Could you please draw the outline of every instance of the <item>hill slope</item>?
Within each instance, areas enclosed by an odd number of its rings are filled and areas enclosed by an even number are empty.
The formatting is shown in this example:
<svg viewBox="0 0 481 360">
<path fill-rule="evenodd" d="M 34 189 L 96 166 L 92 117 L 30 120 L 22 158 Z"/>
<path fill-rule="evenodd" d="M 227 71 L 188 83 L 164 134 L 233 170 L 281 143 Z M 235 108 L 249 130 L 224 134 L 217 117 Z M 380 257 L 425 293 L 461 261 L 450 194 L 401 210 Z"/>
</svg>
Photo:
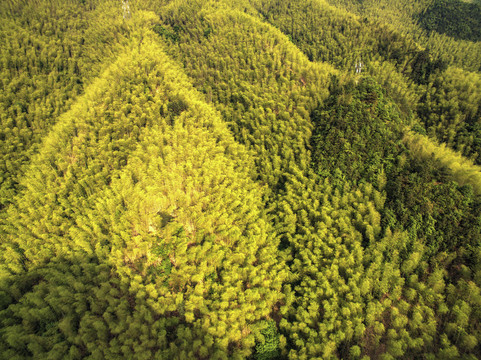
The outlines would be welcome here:
<svg viewBox="0 0 481 360">
<path fill-rule="evenodd" d="M 435 40 L 421 31 L 413 19 L 427 9 L 427 2 L 382 2 L 382 13 L 400 29 L 371 16 L 375 3 L 313 0 L 305 2 L 266 0 L 236 1 L 137 0 L 128 2 L 62 2 L 43 0 L 33 3 L 15 0 L 1 6 L 2 68 L 2 191 L 0 215 L 0 358 L 276 359 L 481 358 L 480 338 L 481 250 L 481 171 L 478 153 L 479 73 L 474 65 L 479 43 L 449 39 L 457 49 L 469 49 L 465 60 L 449 57 L 449 52 L 431 47 Z M 48 21 L 64 13 L 64 23 Z M 351 6 L 352 14 L 339 6 Z"/>
</svg>

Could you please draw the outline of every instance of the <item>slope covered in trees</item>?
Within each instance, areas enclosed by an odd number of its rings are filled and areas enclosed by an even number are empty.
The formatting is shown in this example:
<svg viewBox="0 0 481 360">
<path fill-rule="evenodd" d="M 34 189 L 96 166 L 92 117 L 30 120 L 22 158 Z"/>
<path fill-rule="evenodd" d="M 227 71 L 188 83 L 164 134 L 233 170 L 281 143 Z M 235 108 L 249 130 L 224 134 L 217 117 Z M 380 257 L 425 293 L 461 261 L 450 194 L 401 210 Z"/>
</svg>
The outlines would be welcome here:
<svg viewBox="0 0 481 360">
<path fill-rule="evenodd" d="M 15 206 L 8 210 L 12 215 L 4 250 L 4 263 L 15 275 L 4 278 L 4 294 L 10 306 L 2 312 L 2 344 L 4 354 L 34 356 L 115 356 L 132 357 L 225 356 L 244 357 L 255 340 L 254 334 L 282 296 L 279 290 L 286 270 L 274 260 L 275 246 L 260 206 L 262 191 L 252 180 L 251 165 L 241 145 L 236 144 L 214 110 L 202 101 L 176 67 L 170 64 L 161 47 L 152 43 L 152 32 L 140 29 L 123 56 L 119 57 L 61 119 L 45 140 L 22 182 L 23 190 Z M 66 282 L 57 276 L 59 272 L 66 271 L 72 280 Z M 70 296 L 82 302 L 73 308 L 68 307 Z M 82 298 L 89 292 L 97 295 L 92 299 Z M 33 301 L 35 305 L 32 316 L 27 315 Z"/>
<path fill-rule="evenodd" d="M 470 359 L 481 358 L 480 332 L 481 314 L 481 178 L 477 126 L 479 119 L 479 43 L 423 33 L 415 19 L 428 14 L 428 2 L 381 1 L 381 17 L 373 17 L 374 2 L 341 1 L 209 0 L 66 1 L 40 0 L 36 2 L 12 1 L 0 5 L 2 49 L 1 75 L 2 145 L 0 224 L 0 358 L 265 359 Z M 431 47 L 434 39 L 449 39 L 457 50 L 468 49 L 465 60 L 449 56 L 449 50 Z"/>
<path fill-rule="evenodd" d="M 26 164 L 42 139 L 56 122 L 59 116 L 71 106 L 72 102 L 83 90 L 85 83 L 89 83 L 99 72 L 105 60 L 112 59 L 118 47 L 125 39 L 127 28 L 118 16 L 113 16 L 119 11 L 110 3 L 105 5 L 75 1 L 39 2 L 9 1 L 0 3 L 0 13 L 2 17 L 0 34 L 1 60 L 0 134 L 0 208 L 11 202 Z"/>
<path fill-rule="evenodd" d="M 477 3 L 469 3 L 461 1 L 453 0 L 448 1 L 444 0 L 437 0 L 430 5 L 420 18 L 420 25 L 425 29 L 429 31 L 434 31 L 446 34 L 457 39 L 463 39 L 473 41 L 481 41 L 481 5 Z"/>
<path fill-rule="evenodd" d="M 449 13 L 450 17 L 435 16 L 433 20 L 449 23 L 452 28 L 458 26 L 470 29 L 469 20 L 456 20 L 452 12 L 447 11 L 447 7 L 452 6 L 457 7 L 470 6 L 464 1 L 451 0 L 443 1 L 419 0 L 421 1 L 401 0 L 396 1 L 388 0 L 366 0 L 362 1 L 352 0 L 329 0 L 330 4 L 341 7 L 347 11 L 352 12 L 380 23 L 387 24 L 398 32 L 411 36 L 422 46 L 430 50 L 436 57 L 440 57 L 450 65 L 463 68 L 472 71 L 479 71 L 481 60 L 481 43 L 477 41 L 464 40 L 452 37 L 452 34 L 439 33 L 435 31 L 427 31 L 422 24 L 422 19 L 428 13 L 431 6 L 435 7 L 444 15 Z"/>
</svg>

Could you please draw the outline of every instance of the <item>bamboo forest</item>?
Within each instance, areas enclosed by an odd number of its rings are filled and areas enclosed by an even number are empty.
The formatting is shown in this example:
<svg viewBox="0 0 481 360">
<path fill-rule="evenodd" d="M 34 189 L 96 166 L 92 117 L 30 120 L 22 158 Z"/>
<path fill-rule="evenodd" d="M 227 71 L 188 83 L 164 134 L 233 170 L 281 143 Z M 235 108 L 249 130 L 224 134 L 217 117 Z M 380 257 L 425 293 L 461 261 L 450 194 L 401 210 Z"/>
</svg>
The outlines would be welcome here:
<svg viewBox="0 0 481 360">
<path fill-rule="evenodd" d="M 198 359 L 202 360 L 415 359 L 481 359 L 481 0 L 0 0 L 0 359 Z"/>
</svg>

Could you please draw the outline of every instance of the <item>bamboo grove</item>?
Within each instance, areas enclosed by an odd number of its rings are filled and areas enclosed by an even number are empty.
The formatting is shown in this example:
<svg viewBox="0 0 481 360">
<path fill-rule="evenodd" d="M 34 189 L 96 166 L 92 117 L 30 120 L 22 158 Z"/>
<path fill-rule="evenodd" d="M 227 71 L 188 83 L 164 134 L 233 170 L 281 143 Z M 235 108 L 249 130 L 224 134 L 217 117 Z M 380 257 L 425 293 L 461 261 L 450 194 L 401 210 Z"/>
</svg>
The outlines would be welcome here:
<svg viewBox="0 0 481 360">
<path fill-rule="evenodd" d="M 0 3 L 0 359 L 476 359 L 481 358 L 481 46 L 479 30 L 480 1 L 438 0 L 434 1 L 274 0 L 8 0 Z"/>
</svg>

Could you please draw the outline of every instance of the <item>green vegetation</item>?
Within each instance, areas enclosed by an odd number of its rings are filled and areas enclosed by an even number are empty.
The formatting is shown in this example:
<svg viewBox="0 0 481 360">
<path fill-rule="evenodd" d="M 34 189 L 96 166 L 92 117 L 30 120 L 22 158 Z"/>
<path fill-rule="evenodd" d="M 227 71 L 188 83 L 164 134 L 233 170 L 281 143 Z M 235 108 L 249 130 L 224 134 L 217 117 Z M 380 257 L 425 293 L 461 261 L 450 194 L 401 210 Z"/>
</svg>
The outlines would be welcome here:
<svg viewBox="0 0 481 360">
<path fill-rule="evenodd" d="M 476 36 L 475 12 L 452 19 L 448 28 L 441 14 L 479 7 L 476 2 L 419 1 L 289 0 L 151 0 L 109 1 L 11 0 L 0 5 L 0 359 L 291 359 L 481 359 L 481 72 L 481 44 Z"/>
<path fill-rule="evenodd" d="M 420 25 L 427 30 L 446 34 L 457 39 L 462 39 L 474 41 L 481 41 L 481 5 L 478 3 L 469 3 L 457 0 L 436 0 L 430 5 L 420 18 Z"/>
</svg>

